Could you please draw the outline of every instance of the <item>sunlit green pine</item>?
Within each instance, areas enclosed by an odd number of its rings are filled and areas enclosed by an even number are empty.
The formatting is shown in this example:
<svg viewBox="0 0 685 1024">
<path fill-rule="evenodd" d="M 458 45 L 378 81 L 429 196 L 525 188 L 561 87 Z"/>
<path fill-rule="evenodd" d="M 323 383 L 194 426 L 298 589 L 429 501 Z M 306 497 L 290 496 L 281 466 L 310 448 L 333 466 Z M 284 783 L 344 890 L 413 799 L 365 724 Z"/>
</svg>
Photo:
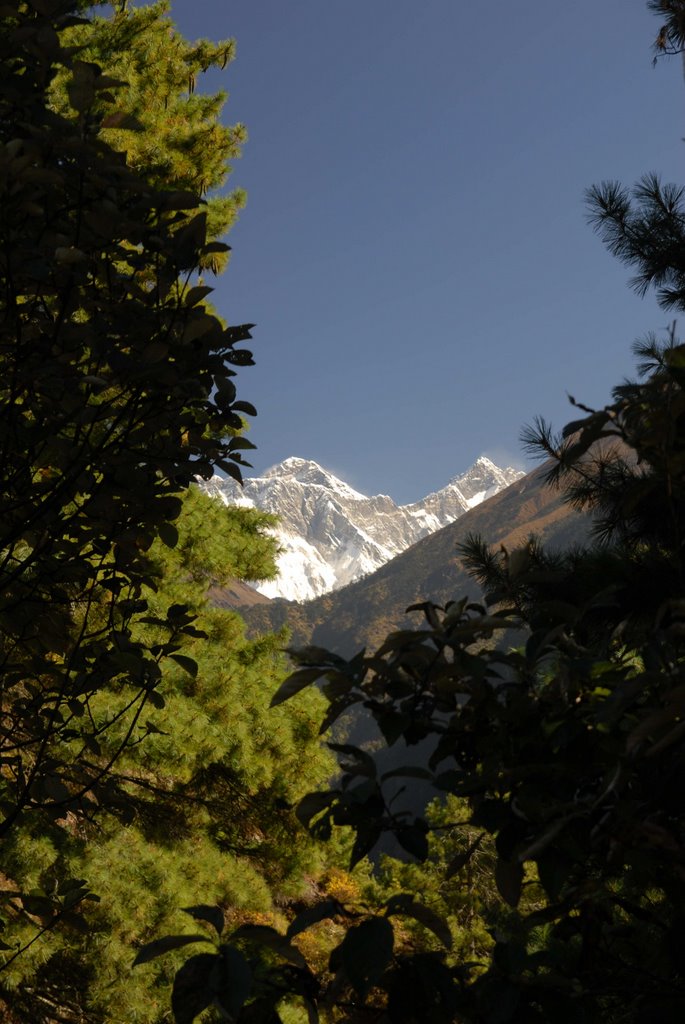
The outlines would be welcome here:
<svg viewBox="0 0 685 1024">
<path fill-rule="evenodd" d="M 88 816 L 70 812 L 51 821 L 44 804 L 28 809 L 3 841 L 4 908 L 7 925 L 2 934 L 4 967 L 0 975 L 0 1015 L 8 1021 L 156 1022 L 169 1021 L 169 984 L 176 956 L 130 972 L 136 946 L 159 934 L 198 929 L 179 909 L 200 902 L 220 904 L 230 921 L 252 913 L 270 921 L 320 868 L 318 851 L 300 833 L 290 807 L 303 793 L 324 781 L 331 768 L 318 743 L 318 700 L 305 695 L 290 708 L 266 709 L 283 676 L 282 636 L 247 642 L 238 615 L 209 608 L 204 601 L 208 584 L 233 578 L 260 579 L 273 572 L 274 542 L 263 534 L 269 518 L 245 509 L 225 509 L 193 492 L 186 495 L 177 546 L 152 548 L 157 590 L 148 589 L 146 615 L 125 607 L 127 592 L 95 592 L 87 605 L 73 604 L 74 632 L 82 621 L 90 636 L 119 634 L 117 654 L 125 661 L 127 643 L 143 641 L 148 652 L 167 631 L 154 623 L 155 614 L 164 619 L 171 604 L 186 606 L 185 621 L 197 614 L 194 637 L 177 650 L 178 662 L 164 658 L 162 681 L 151 690 L 142 717 L 119 716 L 127 701 L 126 671 L 95 687 L 86 704 L 72 702 L 63 739 L 50 738 L 55 766 L 90 761 L 93 772 L 104 774 Z M 50 94 L 53 107 L 73 122 L 74 131 L 97 132 L 99 102 L 108 121 L 99 132 L 102 139 L 125 153 L 129 164 L 148 180 L 166 188 L 206 193 L 221 185 L 245 132 L 224 128 L 217 120 L 223 96 L 202 97 L 194 88 L 198 73 L 231 58 L 231 45 L 188 44 L 175 33 L 162 3 L 149 8 L 118 10 L 114 17 L 62 31 L 62 41 L 80 47 L 79 59 L 96 63 L 115 81 L 109 86 L 115 104 L 101 92 L 90 103 L 79 97 L 78 116 L 69 108 L 71 71 L 58 75 Z M 69 880 L 83 880 L 100 901 L 79 899 L 79 914 L 66 909 L 52 927 L 40 908 L 60 891 L 63 904 Z M 209 198 L 209 240 L 228 228 L 244 197 Z M 98 543 L 111 544 L 110 506 L 100 494 L 88 504 L 89 524 Z M 151 535 L 131 518 L 131 550 L 143 550 Z M 77 727 L 85 719 L 90 742 L 100 733 L 100 748 L 83 750 Z M 159 531 L 172 546 L 176 535 L 170 512 Z M 73 312 L 72 334 L 94 314 L 78 309 Z M 166 389 L 162 362 L 147 390 Z M 221 270 L 222 254 L 210 253 L 204 267 Z M 129 742 L 129 750 L 112 762 L 118 739 Z M 41 45 L 50 53 L 56 38 L 48 33 Z M 108 337 L 112 324 L 103 320 L 99 329 Z M 84 565 L 68 550 L 75 571 Z M 41 49 L 40 73 L 50 62 Z M 54 57 L 46 82 L 60 62 Z M 84 63 L 86 85 L 93 76 Z"/>
<path fill-rule="evenodd" d="M 81 826 L 67 837 L 62 829 L 46 833 L 39 822 L 18 832 L 6 855 L 7 868 L 20 886 L 49 888 L 66 875 L 85 879 L 101 899 L 87 912 L 88 934 L 62 927 L 46 934 L 8 969 L 3 984 L 19 986 L 11 1005 L 33 1015 L 51 997 L 93 1014 L 86 1019 L 116 1024 L 168 1021 L 170 979 L 182 958 L 174 955 L 131 971 L 135 947 L 162 934 L 198 931 L 198 926 L 179 910 L 196 903 L 216 903 L 237 923 L 257 914 L 257 921 L 283 925 L 283 907 L 322 872 L 322 853 L 299 828 L 291 808 L 304 793 L 325 781 L 332 767 L 317 738 L 322 705 L 317 693 L 306 692 L 297 702 L 269 710 L 269 700 L 285 674 L 281 636 L 246 641 L 241 620 L 235 613 L 211 608 L 204 599 L 208 584 L 246 576 L 254 563 L 261 576 L 273 571 L 273 539 L 262 532 L 271 517 L 237 508 L 226 508 L 195 490 L 189 492 L 179 524 L 179 544 L 172 550 L 159 543 L 154 552 L 160 586 L 151 603 L 163 608 L 180 599 L 198 616 L 194 626 L 205 634 L 182 652 L 197 662 L 196 676 L 179 666 L 165 683 L 166 707 L 152 711 L 139 730 L 140 740 L 118 765 L 117 778 L 127 780 L 136 817 L 129 821 L 129 808 L 112 808 L 91 827 Z M 31 926 L 17 922 L 3 934 L 8 944 L 30 936 Z M 117 710 L 116 693 L 102 697 L 102 714 Z M 115 730 L 107 741 L 116 744 Z"/>
<path fill-rule="evenodd" d="M 169 15 L 169 0 L 138 7 L 120 3 L 113 17 L 97 17 L 87 24 L 65 30 L 62 41 L 80 47 L 79 58 L 99 64 L 109 75 L 123 84 L 111 88 L 115 98 L 114 111 L 108 111 L 101 136 L 111 147 L 126 153 L 127 162 L 156 186 L 189 190 L 206 198 L 208 218 L 208 239 L 219 239 L 229 229 L 246 200 L 244 189 L 236 188 L 225 194 L 216 194 L 231 172 L 230 161 L 238 157 L 247 134 L 244 124 L 225 125 L 219 118 L 228 95 L 223 91 L 203 93 L 202 72 L 225 68 L 235 57 L 236 47 L 234 39 L 212 44 L 209 40 L 187 41 L 178 31 Z M 60 77 L 53 94 L 57 108 L 67 110 L 66 76 Z M 225 254 L 213 254 L 205 265 L 216 273 L 225 268 Z M 125 128 L 129 124 L 140 130 Z"/>
<path fill-rule="evenodd" d="M 502 922 L 505 914 L 491 875 L 496 857 L 492 842 L 481 843 L 469 856 L 469 850 L 481 833 L 468 824 L 469 810 L 466 802 L 451 795 L 443 802 L 435 800 L 427 809 L 426 817 L 431 829 L 428 856 L 424 862 L 402 861 L 386 855 L 381 858 L 379 869 L 368 888 L 367 898 L 379 907 L 397 893 L 415 893 L 425 905 L 448 922 L 453 940 L 451 955 L 455 962 L 478 961 L 486 958 L 493 945 L 491 930 Z M 406 947 L 415 951 L 440 950 L 440 944 L 433 934 L 420 924 L 409 920 L 404 922 Z"/>
</svg>

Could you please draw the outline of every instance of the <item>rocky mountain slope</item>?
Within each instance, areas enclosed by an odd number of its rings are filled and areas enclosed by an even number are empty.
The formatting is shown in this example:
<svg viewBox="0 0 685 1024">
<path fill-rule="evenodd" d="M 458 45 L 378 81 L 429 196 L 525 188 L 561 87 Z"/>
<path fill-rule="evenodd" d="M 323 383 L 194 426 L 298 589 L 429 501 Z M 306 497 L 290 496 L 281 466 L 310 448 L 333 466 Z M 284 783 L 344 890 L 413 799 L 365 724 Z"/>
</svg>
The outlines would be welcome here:
<svg viewBox="0 0 685 1024">
<path fill-rule="evenodd" d="M 252 633 L 257 634 L 287 626 L 291 633 L 293 646 L 312 643 L 349 655 L 362 647 L 374 648 L 392 630 L 421 625 L 421 615 L 406 616 L 405 609 L 412 603 L 429 599 L 439 603 L 464 596 L 479 597 L 477 585 L 466 573 L 457 555 L 457 547 L 470 534 L 478 534 L 492 545 L 503 545 L 510 551 L 535 534 L 550 548 L 559 549 L 586 542 L 590 527 L 589 518 L 574 511 L 563 501 L 563 494 L 544 484 L 544 470 L 536 470 L 494 496 L 472 508 L 447 526 L 421 540 L 370 575 L 343 588 L 303 604 L 282 600 L 276 600 L 255 605 L 247 601 L 240 609 Z"/>
<path fill-rule="evenodd" d="M 295 601 L 305 601 L 339 588 L 371 574 L 422 538 L 444 527 L 523 476 L 519 470 L 498 467 L 482 455 L 467 472 L 454 478 L 442 489 L 413 504 L 398 506 L 388 495 L 364 496 L 315 462 L 298 458 L 290 458 L 266 471 L 261 477 L 246 479 L 243 489 L 233 481 L 216 478 L 201 485 L 207 493 L 226 503 L 253 506 L 279 515 L 280 525 L 275 531 L 281 550 L 278 560 L 279 577 L 259 586 L 259 592 L 268 597 L 281 597 Z"/>
</svg>

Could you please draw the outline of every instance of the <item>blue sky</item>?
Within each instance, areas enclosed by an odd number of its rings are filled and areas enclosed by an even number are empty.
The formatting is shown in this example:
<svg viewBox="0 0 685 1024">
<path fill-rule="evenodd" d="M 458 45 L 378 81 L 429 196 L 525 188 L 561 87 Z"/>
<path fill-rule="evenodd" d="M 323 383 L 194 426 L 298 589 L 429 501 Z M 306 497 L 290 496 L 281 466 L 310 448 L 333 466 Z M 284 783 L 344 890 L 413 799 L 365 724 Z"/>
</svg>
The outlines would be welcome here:
<svg viewBox="0 0 685 1024">
<path fill-rule="evenodd" d="M 609 400 L 611 386 L 632 372 L 631 343 L 647 331 L 665 328 L 670 319 L 651 299 L 639 300 L 626 285 L 631 272 L 608 255 L 585 221 L 584 188 L 608 178 L 631 184 L 644 172 L 657 171 L 667 180 L 682 181 L 685 87 L 679 60 L 651 62 L 650 44 L 659 26 L 641 0 L 576 0 L 572 5 L 526 0 L 485 5 L 443 0 L 172 0 L 172 16 L 186 37 L 237 38 L 238 58 L 218 79 L 229 94 L 225 119 L 246 122 L 250 139 L 229 181 L 248 191 L 248 205 L 230 236 L 233 259 L 213 298 L 229 322 L 255 321 L 256 367 L 241 372 L 240 393 L 260 410 L 249 436 L 259 445 L 252 461 L 257 472 L 290 455 L 314 458 L 366 493 L 388 493 L 401 502 L 415 500 L 467 468 L 480 453 L 524 465 L 518 438 L 522 426 L 539 413 L 561 427 L 573 414 L 566 393 L 594 406 Z"/>
</svg>

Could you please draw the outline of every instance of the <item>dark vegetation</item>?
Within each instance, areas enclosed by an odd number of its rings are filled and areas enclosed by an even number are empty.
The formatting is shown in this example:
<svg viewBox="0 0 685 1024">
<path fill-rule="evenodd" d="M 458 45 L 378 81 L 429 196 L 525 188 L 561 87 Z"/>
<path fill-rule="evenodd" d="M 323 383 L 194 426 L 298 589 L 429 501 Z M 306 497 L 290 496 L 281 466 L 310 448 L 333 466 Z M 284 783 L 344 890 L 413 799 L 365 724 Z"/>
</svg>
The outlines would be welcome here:
<svg viewBox="0 0 685 1024">
<path fill-rule="evenodd" d="M 685 785 L 685 350 L 676 333 L 637 344 L 638 380 L 619 385 L 605 410 L 583 408 L 558 437 L 541 421 L 526 434 L 554 494 L 532 477 L 520 486 L 541 528 L 533 539 L 512 523 L 496 538 L 462 534 L 459 557 L 485 595 L 452 600 L 451 530 L 404 555 L 396 579 L 423 625 L 398 628 L 388 569 L 344 593 L 333 619 L 347 656 L 325 650 L 333 635 L 315 633 L 286 678 L 279 633 L 247 639 L 238 614 L 216 605 L 221 586 L 267 577 L 274 567 L 268 515 L 213 505 L 191 486 L 195 475 L 240 474 L 248 403 L 236 397 L 236 369 L 250 364 L 249 327 L 227 326 L 211 308 L 203 275 L 223 269 L 228 248 L 220 241 L 243 197 L 211 198 L 245 134 L 217 123 L 222 98 L 194 91 L 200 72 L 231 59 L 232 44 L 187 43 L 173 31 L 163 3 L 93 19 L 76 0 L 1 0 L 0 5 L 0 255 L 2 296 L 0 442 L 0 655 L 2 670 L 0 733 L 0 1018 L 12 1024 L 190 1024 L 197 1019 L 254 1024 L 324 1020 L 400 1024 L 676 1024 L 685 1014 L 685 841 L 682 810 Z M 587 195 L 593 223 L 608 248 L 634 270 L 639 291 L 654 287 L 665 309 L 685 308 L 685 196 L 650 176 L 631 191 L 606 183 Z M 337 776 L 316 735 L 352 712 L 376 723 L 380 744 L 403 755 L 393 767 L 366 747 L 329 742 L 340 763 Z M 351 606 L 388 599 L 371 654 L 356 651 Z M 651 2 L 664 21 L 657 52 L 681 52 L 685 34 L 682 0 Z M 592 541 L 570 547 L 560 502 L 591 516 Z M 443 796 L 426 807 L 402 806 L 400 790 L 420 782 Z M 404 862 L 381 857 L 370 874 L 366 860 L 387 834 L 405 852 Z M 516 507 L 515 488 L 490 508 Z"/>
<path fill-rule="evenodd" d="M 10 1021 L 169 1021 L 168 985 L 175 966 L 161 962 L 131 974 L 134 946 L 178 919 L 179 906 L 195 903 L 200 892 L 238 918 L 253 911 L 268 919 L 318 873 L 319 855 L 305 837 L 293 848 L 291 803 L 330 774 L 329 756 L 317 742 L 316 697 L 274 719 L 267 702 L 283 676 L 282 636 L 246 641 L 238 615 L 206 606 L 208 583 L 273 574 L 273 541 L 263 533 L 270 517 L 214 505 L 190 487 L 197 474 L 207 477 L 218 467 L 237 476 L 249 442 L 241 435 L 252 406 L 236 397 L 236 371 L 251 364 L 249 326 L 228 326 L 212 311 L 202 274 L 221 270 L 229 248 L 217 238 L 228 228 L 243 197 L 205 198 L 207 190 L 221 184 L 244 131 L 217 123 L 223 96 L 201 96 L 191 88 L 200 71 L 231 59 L 232 45 L 189 44 L 174 33 L 163 3 L 97 20 L 81 18 L 74 2 L 0 3 L 0 286 L 2 290 L 0 445 L 0 662 L 2 673 L 0 732 L 0 911 L 1 919 L 0 1019 Z"/>
</svg>

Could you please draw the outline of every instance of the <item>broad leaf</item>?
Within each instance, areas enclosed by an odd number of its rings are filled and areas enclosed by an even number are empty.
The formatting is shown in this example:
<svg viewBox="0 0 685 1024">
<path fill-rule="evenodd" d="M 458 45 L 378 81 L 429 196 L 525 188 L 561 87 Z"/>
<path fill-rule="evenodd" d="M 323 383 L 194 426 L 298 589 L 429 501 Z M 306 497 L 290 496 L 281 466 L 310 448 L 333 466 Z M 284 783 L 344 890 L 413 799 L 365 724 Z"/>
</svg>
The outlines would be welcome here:
<svg viewBox="0 0 685 1024">
<path fill-rule="evenodd" d="M 194 678 L 196 678 L 198 673 L 198 665 L 196 661 L 188 656 L 177 654 L 173 654 L 169 656 L 189 674 Z"/>
<path fill-rule="evenodd" d="M 303 668 L 290 675 L 279 688 L 270 703 L 270 707 L 274 707 L 286 701 L 299 692 L 320 678 L 325 674 L 325 670 L 316 668 Z"/>
<path fill-rule="evenodd" d="M 366 920 L 349 931 L 334 954 L 338 954 L 340 962 L 349 981 L 361 996 L 365 996 L 368 992 L 381 978 L 392 956 L 394 943 L 394 934 L 391 922 L 386 917 L 374 917 Z M 332 954 L 332 967 L 338 958 Z"/>
<path fill-rule="evenodd" d="M 414 823 L 405 827 L 396 828 L 395 833 L 397 839 L 401 846 L 420 861 L 424 861 L 428 855 L 427 825 L 420 819 Z"/>
<path fill-rule="evenodd" d="M 286 960 L 298 967 L 307 968 L 306 961 L 300 951 L 290 944 L 288 938 L 269 926 L 246 924 L 241 926 L 232 933 L 231 940 L 245 939 L 263 945 L 277 953 Z"/>
<path fill-rule="evenodd" d="M 171 950 L 179 948 L 192 943 L 201 942 L 207 942 L 211 941 L 204 935 L 195 934 L 193 935 L 185 935 L 167 936 L 156 940 L 141 947 L 133 962 L 133 966 L 145 963 Z"/>
<path fill-rule="evenodd" d="M 176 973 L 172 990 L 171 1003 L 175 1024 L 190 1024 L 214 1001 L 214 993 L 210 985 L 210 978 L 220 957 L 216 954 L 200 954 L 190 958 Z"/>
<path fill-rule="evenodd" d="M 350 857 L 350 867 L 354 867 L 365 856 L 371 851 L 381 837 L 382 831 L 381 827 L 374 821 L 368 821 L 358 828 L 356 837 Z"/>
<path fill-rule="evenodd" d="M 342 909 L 338 900 L 328 899 L 307 908 L 299 913 L 289 926 L 285 936 L 290 939 L 315 924 L 325 919 L 329 919 L 339 915 Z"/>
<path fill-rule="evenodd" d="M 196 905 L 190 907 L 182 908 L 184 912 L 188 914 L 195 919 L 207 922 L 215 929 L 220 938 L 224 927 L 224 914 L 220 907 L 212 905 Z"/>
<path fill-rule="evenodd" d="M 399 894 L 386 902 L 387 915 L 398 914 L 409 916 L 430 930 L 441 942 L 446 948 L 451 949 L 452 945 L 452 936 L 446 920 L 424 904 L 416 902 L 410 894 Z"/>
<path fill-rule="evenodd" d="M 520 900 L 524 871 L 521 863 L 506 861 L 500 857 L 497 861 L 495 872 L 495 879 L 498 891 L 505 901 L 512 907 L 517 907 Z"/>
<path fill-rule="evenodd" d="M 218 1007 L 230 1015 L 231 1019 L 237 1018 L 252 990 L 252 972 L 247 961 L 240 951 L 229 945 L 225 945 L 220 948 L 220 954 L 215 960 L 210 979 L 210 983 L 214 1001 Z"/>
<path fill-rule="evenodd" d="M 334 794 L 330 793 L 315 792 L 306 795 L 300 802 L 297 807 L 295 812 L 298 819 L 305 827 L 309 826 L 312 819 L 325 810 L 329 808 L 334 798 Z"/>
<path fill-rule="evenodd" d="M 177 546 L 179 537 L 178 530 L 172 523 L 166 522 L 161 522 L 158 528 L 158 533 L 161 540 L 167 547 L 172 549 Z"/>
</svg>

